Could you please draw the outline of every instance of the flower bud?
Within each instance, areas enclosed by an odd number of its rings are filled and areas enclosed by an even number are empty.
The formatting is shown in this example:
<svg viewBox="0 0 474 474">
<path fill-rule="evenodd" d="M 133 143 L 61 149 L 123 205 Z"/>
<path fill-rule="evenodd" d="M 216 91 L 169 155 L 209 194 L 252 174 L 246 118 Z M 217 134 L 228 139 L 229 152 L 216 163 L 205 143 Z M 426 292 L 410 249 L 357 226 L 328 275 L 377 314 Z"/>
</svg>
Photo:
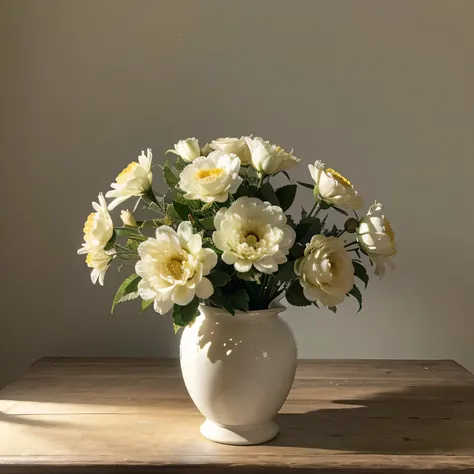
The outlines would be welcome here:
<svg viewBox="0 0 474 474">
<path fill-rule="evenodd" d="M 130 227 L 137 227 L 137 223 L 136 220 L 131 212 L 127 210 L 122 210 L 121 213 L 121 219 L 124 225 Z"/>
<path fill-rule="evenodd" d="M 349 233 L 355 233 L 358 226 L 358 220 L 353 217 L 351 217 L 345 222 L 344 227 L 345 231 Z"/>
</svg>

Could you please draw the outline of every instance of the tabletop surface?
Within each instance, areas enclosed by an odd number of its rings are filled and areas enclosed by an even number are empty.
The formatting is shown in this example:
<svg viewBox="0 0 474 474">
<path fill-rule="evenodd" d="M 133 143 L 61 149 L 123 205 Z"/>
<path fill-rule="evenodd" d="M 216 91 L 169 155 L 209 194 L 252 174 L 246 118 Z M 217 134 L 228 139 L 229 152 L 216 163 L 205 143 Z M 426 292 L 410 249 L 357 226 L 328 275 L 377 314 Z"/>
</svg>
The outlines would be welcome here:
<svg viewBox="0 0 474 474">
<path fill-rule="evenodd" d="M 296 378 L 291 392 L 277 419 L 281 432 L 273 441 L 260 446 L 238 447 L 215 444 L 200 436 L 199 427 L 204 419 L 189 398 L 180 373 L 179 362 L 173 359 L 91 359 L 47 358 L 35 363 L 23 377 L 0 392 L 0 473 L 86 473 L 157 472 L 180 473 L 189 470 L 196 472 L 351 472 L 364 473 L 387 472 L 474 472 L 474 376 L 453 361 L 404 361 L 382 360 L 337 361 L 299 361 Z"/>
</svg>

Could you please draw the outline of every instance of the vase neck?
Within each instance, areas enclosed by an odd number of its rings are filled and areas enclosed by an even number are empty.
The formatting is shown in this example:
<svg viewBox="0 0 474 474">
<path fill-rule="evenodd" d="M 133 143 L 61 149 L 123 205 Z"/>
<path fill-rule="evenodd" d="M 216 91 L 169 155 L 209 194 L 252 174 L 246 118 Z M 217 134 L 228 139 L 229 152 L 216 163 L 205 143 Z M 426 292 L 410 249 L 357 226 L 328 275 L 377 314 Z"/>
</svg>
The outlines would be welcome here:
<svg viewBox="0 0 474 474">
<path fill-rule="evenodd" d="M 260 321 L 266 319 L 276 318 L 281 313 L 287 309 L 283 306 L 278 306 L 278 307 L 260 310 L 256 310 L 245 312 L 238 311 L 233 315 L 221 308 L 217 308 L 203 305 L 199 305 L 201 315 L 208 319 L 220 319 L 242 321 Z"/>
</svg>

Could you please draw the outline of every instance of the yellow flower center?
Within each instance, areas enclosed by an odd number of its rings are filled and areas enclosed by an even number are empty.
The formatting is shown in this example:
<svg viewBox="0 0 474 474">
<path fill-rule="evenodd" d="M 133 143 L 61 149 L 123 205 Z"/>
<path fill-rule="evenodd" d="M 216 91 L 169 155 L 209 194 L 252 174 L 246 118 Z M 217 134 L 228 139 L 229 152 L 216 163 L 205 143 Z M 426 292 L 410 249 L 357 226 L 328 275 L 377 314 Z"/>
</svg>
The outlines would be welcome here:
<svg viewBox="0 0 474 474">
<path fill-rule="evenodd" d="M 338 172 L 331 168 L 327 168 L 325 171 L 331 175 L 337 181 L 343 186 L 346 187 L 351 187 L 351 182 L 346 178 Z"/>
<path fill-rule="evenodd" d="M 170 260 L 169 260 L 167 264 L 167 269 L 170 275 L 176 280 L 181 280 L 183 277 L 184 272 L 183 269 L 182 264 L 182 260 L 181 260 L 174 258 Z"/>
<path fill-rule="evenodd" d="M 224 169 L 220 168 L 212 168 L 210 169 L 200 169 L 196 174 L 196 179 L 203 181 L 211 181 L 216 177 L 220 176 L 224 173 Z"/>
<path fill-rule="evenodd" d="M 257 236 L 251 233 L 246 236 L 246 241 L 248 245 L 253 247 L 254 246 L 258 243 L 259 240 Z"/>
<path fill-rule="evenodd" d="M 131 162 L 127 167 L 123 169 L 121 173 L 117 176 L 116 180 L 118 183 L 122 181 L 126 180 L 128 174 L 132 173 L 138 164 L 137 162 Z"/>
<path fill-rule="evenodd" d="M 389 220 L 385 218 L 384 222 L 385 232 L 386 234 L 389 238 L 392 243 L 394 243 L 395 239 L 395 235 L 391 224 Z"/>
<path fill-rule="evenodd" d="M 277 152 L 283 151 L 282 150 L 282 148 L 280 146 L 276 146 L 274 150 Z"/>
<path fill-rule="evenodd" d="M 83 231 L 85 235 L 91 232 L 93 228 L 94 222 L 94 218 L 96 214 L 94 212 L 90 214 L 89 215 L 84 225 Z"/>
</svg>

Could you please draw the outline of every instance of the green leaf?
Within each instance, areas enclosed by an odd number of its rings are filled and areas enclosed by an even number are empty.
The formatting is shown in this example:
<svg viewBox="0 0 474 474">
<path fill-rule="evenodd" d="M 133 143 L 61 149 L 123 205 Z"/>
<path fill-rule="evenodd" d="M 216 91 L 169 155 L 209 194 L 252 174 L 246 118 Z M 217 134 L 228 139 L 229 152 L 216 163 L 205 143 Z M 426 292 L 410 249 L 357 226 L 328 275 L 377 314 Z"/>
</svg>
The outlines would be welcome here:
<svg viewBox="0 0 474 474">
<path fill-rule="evenodd" d="M 212 231 L 216 230 L 214 224 L 214 217 L 208 217 L 210 218 L 200 219 L 199 222 L 200 224 L 204 229 Z"/>
<path fill-rule="evenodd" d="M 113 248 L 114 246 L 117 234 L 116 235 L 115 231 L 114 231 L 111 237 L 107 243 L 104 248 L 105 251 L 107 251 Z"/>
<path fill-rule="evenodd" d="M 173 172 L 169 166 L 168 162 L 167 161 L 163 167 L 163 177 L 167 185 L 168 185 L 171 190 L 176 187 L 179 181 L 179 179 Z"/>
<path fill-rule="evenodd" d="M 364 282 L 366 289 L 368 284 L 369 278 L 367 271 L 363 265 L 357 262 L 353 261 L 354 271 L 354 275 Z"/>
<path fill-rule="evenodd" d="M 252 185 L 247 184 L 245 185 L 241 185 L 238 189 L 236 193 L 234 194 L 234 198 L 237 199 L 240 197 L 244 196 L 251 197 L 255 196 L 257 192 L 257 187 Z"/>
<path fill-rule="evenodd" d="M 133 235 L 139 235 L 136 229 L 134 228 L 121 227 L 119 228 L 115 228 L 114 231 L 115 234 L 120 237 L 125 237 Z"/>
<path fill-rule="evenodd" d="M 348 216 L 348 213 L 344 210 L 340 208 L 333 205 L 331 207 L 338 212 L 346 216 Z"/>
<path fill-rule="evenodd" d="M 213 272 L 206 276 L 211 282 L 213 284 L 214 288 L 226 286 L 225 285 L 230 282 L 231 278 L 227 273 L 218 270 Z"/>
<path fill-rule="evenodd" d="M 326 210 L 330 208 L 331 207 L 328 203 L 324 201 L 320 201 L 320 207 L 322 210 Z"/>
<path fill-rule="evenodd" d="M 280 205 L 278 198 L 273 188 L 269 182 L 267 182 L 259 189 L 258 193 L 262 200 L 270 202 L 270 204 L 278 206 Z"/>
<path fill-rule="evenodd" d="M 309 240 L 314 235 L 321 233 L 322 226 L 321 222 L 318 218 L 314 217 L 304 218 L 297 226 L 296 229 L 296 242 L 304 242 Z"/>
<path fill-rule="evenodd" d="M 290 180 L 291 182 L 291 179 L 287 171 L 283 170 L 281 172 L 285 175 L 289 182 Z"/>
<path fill-rule="evenodd" d="M 141 303 L 141 312 L 143 313 L 148 307 L 154 303 L 154 299 L 149 299 L 151 300 L 142 300 Z"/>
<path fill-rule="evenodd" d="M 232 301 L 228 297 L 216 292 L 211 296 L 210 300 L 216 307 L 224 309 L 230 313 L 230 314 L 235 315 L 235 309 Z"/>
<path fill-rule="evenodd" d="M 360 312 L 362 308 L 362 295 L 360 291 L 355 284 L 348 294 L 352 296 L 358 301 L 359 305 L 358 313 L 359 312 Z"/>
<path fill-rule="evenodd" d="M 138 285 L 141 279 L 141 277 L 134 273 L 125 279 L 118 289 L 114 298 L 111 310 L 111 313 L 113 313 L 115 307 L 119 302 L 127 301 L 126 296 L 132 293 L 136 293 L 138 289 Z"/>
<path fill-rule="evenodd" d="M 275 192 L 277 198 L 283 211 L 286 211 L 292 204 L 295 198 L 297 189 L 297 185 L 293 184 L 290 184 L 285 186 L 278 188 Z"/>
<path fill-rule="evenodd" d="M 289 303 L 294 306 L 308 306 L 312 303 L 304 297 L 303 289 L 300 284 L 298 280 L 296 280 L 290 286 L 286 293 L 286 298 Z"/>
<path fill-rule="evenodd" d="M 181 218 L 177 212 L 176 211 L 173 205 L 171 204 L 170 206 L 169 204 L 166 210 L 166 215 L 170 217 L 171 219 L 176 220 L 181 220 Z"/>
<path fill-rule="evenodd" d="M 335 313 L 337 313 L 337 306 L 328 306 L 327 309 L 332 312 Z"/>
<path fill-rule="evenodd" d="M 192 321 L 196 318 L 199 313 L 199 308 L 198 310 L 199 302 L 199 298 L 195 297 L 187 306 L 181 306 L 175 303 L 173 310 L 173 319 L 174 323 L 178 326 L 186 326 Z"/>
<path fill-rule="evenodd" d="M 291 248 L 289 252 L 291 256 L 295 259 L 296 259 L 300 258 L 304 256 L 304 247 L 298 243 Z"/>
<path fill-rule="evenodd" d="M 253 268 L 251 268 L 248 272 L 244 272 L 244 273 L 240 272 L 236 272 L 236 276 L 240 279 L 246 281 L 252 281 L 256 282 L 260 284 L 260 281 L 261 273 L 257 271 Z"/>
<path fill-rule="evenodd" d="M 245 289 L 239 289 L 237 290 L 232 292 L 229 296 L 231 300 L 234 307 L 235 308 L 247 312 L 249 308 L 249 296 Z"/>
<path fill-rule="evenodd" d="M 295 262 L 293 261 L 288 261 L 281 265 L 280 265 L 277 276 L 279 281 L 283 282 L 292 280 L 292 279 L 296 278 L 295 271 L 294 273 L 294 268 Z"/>
<path fill-rule="evenodd" d="M 297 181 L 298 184 L 302 186 L 310 189 L 313 190 L 315 185 L 313 184 Z"/>
<path fill-rule="evenodd" d="M 141 241 L 129 238 L 126 243 L 126 246 L 129 250 L 136 251 L 141 243 Z"/>
<path fill-rule="evenodd" d="M 173 203 L 173 207 L 176 212 L 181 219 L 184 220 L 188 220 L 188 217 L 191 212 L 190 208 L 186 205 L 175 201 Z"/>
</svg>

